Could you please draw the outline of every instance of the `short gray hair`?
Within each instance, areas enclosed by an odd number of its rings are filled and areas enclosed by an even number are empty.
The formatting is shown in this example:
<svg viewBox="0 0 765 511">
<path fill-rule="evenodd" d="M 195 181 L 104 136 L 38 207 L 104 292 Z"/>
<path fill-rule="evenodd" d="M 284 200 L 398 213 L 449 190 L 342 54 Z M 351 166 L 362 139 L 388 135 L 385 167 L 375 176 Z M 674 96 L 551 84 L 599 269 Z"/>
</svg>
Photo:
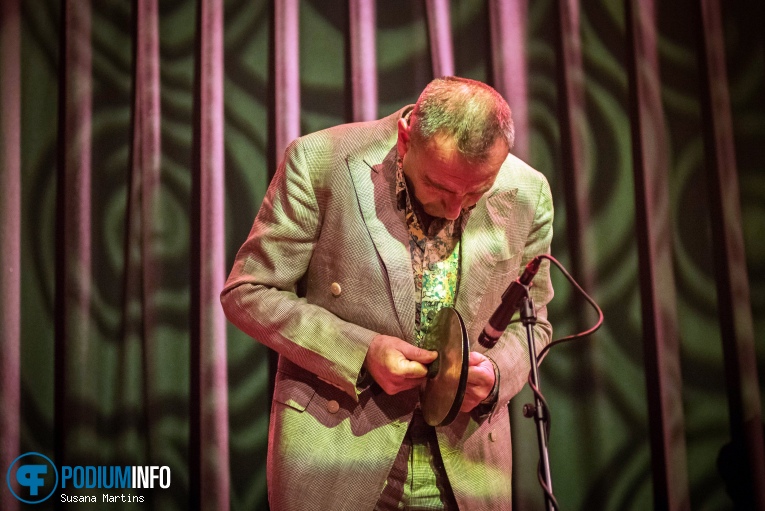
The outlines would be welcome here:
<svg viewBox="0 0 765 511">
<path fill-rule="evenodd" d="M 460 154 L 471 161 L 484 161 L 497 139 L 502 139 L 508 144 L 508 149 L 512 148 L 514 139 L 514 129 L 509 106 L 502 96 L 494 89 L 488 85 L 478 81 L 459 77 L 442 77 L 430 82 L 418 99 L 412 114 L 412 130 L 413 138 L 425 142 L 437 135 L 446 135 L 453 139 Z"/>
</svg>

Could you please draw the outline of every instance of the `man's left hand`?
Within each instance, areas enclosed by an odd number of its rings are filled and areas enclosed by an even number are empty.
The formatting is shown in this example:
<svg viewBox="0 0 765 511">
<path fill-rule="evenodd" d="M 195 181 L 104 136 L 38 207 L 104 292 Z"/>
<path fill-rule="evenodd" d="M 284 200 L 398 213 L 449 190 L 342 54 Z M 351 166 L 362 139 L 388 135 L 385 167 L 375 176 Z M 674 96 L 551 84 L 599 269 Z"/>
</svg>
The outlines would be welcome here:
<svg viewBox="0 0 765 511">
<path fill-rule="evenodd" d="M 492 391 L 495 381 L 494 366 L 490 359 L 478 352 L 470 352 L 467 383 L 464 399 L 460 411 L 463 412 L 469 412 L 485 399 Z"/>
</svg>

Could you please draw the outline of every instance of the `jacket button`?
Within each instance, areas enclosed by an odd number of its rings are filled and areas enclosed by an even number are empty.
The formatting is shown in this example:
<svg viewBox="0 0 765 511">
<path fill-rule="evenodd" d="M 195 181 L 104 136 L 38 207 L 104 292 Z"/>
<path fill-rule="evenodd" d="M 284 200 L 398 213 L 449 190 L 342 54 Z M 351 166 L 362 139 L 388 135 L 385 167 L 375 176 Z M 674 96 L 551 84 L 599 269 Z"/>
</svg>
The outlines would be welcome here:
<svg viewBox="0 0 765 511">
<path fill-rule="evenodd" d="M 492 432 L 489 432 L 489 439 L 491 442 L 495 442 L 496 440 L 496 435 L 494 431 L 490 431 Z"/>
<path fill-rule="evenodd" d="M 328 412 L 334 414 L 334 413 L 338 412 L 339 408 L 340 408 L 339 403 L 335 400 L 330 400 L 329 402 L 328 400 L 326 407 Z"/>
<path fill-rule="evenodd" d="M 331 294 L 336 297 L 341 295 L 340 294 L 342 293 L 342 289 L 339 283 L 335 282 L 333 282 L 330 287 Z"/>
</svg>

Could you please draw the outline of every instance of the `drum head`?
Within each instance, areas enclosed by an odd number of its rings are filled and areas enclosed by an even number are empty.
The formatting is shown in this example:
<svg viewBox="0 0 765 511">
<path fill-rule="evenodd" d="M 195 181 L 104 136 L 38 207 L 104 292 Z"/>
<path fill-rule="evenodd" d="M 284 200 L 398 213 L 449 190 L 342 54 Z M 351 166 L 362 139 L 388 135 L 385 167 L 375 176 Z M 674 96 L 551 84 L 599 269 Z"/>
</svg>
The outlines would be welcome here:
<svg viewBox="0 0 765 511">
<path fill-rule="evenodd" d="M 420 401 L 425 421 L 432 426 L 445 426 L 453 421 L 459 411 L 463 401 L 466 387 L 469 356 L 469 347 L 468 338 L 464 323 L 456 309 L 446 306 L 438 312 L 428 333 L 423 340 L 423 348 L 438 351 L 438 357 L 429 367 L 428 378 L 420 390 Z"/>
</svg>

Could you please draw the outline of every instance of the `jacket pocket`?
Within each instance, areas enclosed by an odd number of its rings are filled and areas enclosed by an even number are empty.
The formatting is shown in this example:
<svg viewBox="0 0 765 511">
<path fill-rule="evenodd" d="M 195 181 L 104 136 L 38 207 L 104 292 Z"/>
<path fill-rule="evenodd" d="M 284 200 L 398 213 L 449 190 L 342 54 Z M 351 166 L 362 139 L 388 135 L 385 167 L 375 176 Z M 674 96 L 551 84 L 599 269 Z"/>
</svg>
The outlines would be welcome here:
<svg viewBox="0 0 765 511">
<path fill-rule="evenodd" d="M 316 392 L 312 385 L 307 382 L 294 378 L 279 370 L 277 373 L 273 397 L 273 401 L 286 405 L 302 413 L 313 398 Z"/>
</svg>

